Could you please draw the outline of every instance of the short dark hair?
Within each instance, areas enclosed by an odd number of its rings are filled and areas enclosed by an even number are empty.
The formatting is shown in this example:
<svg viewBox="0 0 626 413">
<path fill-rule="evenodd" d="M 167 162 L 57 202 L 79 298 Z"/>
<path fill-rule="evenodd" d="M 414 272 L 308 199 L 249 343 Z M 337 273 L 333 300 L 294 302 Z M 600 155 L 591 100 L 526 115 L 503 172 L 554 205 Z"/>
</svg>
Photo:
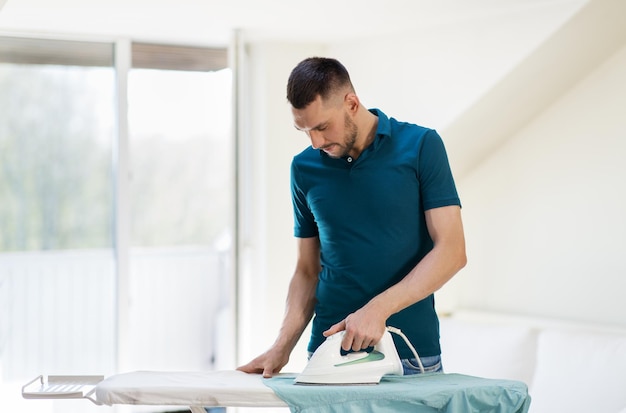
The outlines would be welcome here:
<svg viewBox="0 0 626 413">
<path fill-rule="evenodd" d="M 328 98 L 332 93 L 343 87 L 349 86 L 352 91 L 353 87 L 347 70 L 337 59 L 318 57 L 310 57 L 299 63 L 292 71 L 289 77 L 287 85 L 287 98 L 291 105 L 296 109 L 303 109 L 317 98 L 318 94 L 324 100 Z"/>
</svg>

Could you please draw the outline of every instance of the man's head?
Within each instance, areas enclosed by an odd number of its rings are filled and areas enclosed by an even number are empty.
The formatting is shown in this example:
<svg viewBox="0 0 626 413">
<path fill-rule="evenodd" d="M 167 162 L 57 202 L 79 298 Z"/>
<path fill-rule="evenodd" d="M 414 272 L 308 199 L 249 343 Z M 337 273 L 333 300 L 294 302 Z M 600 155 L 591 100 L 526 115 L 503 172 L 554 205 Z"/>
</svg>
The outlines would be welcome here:
<svg viewBox="0 0 626 413">
<path fill-rule="evenodd" d="M 350 92 L 355 93 L 347 69 L 338 61 L 332 58 L 312 57 L 304 60 L 297 65 L 292 71 L 289 77 L 287 87 L 287 98 L 294 109 L 303 109 L 315 100 L 319 95 L 322 101 L 326 101 L 339 92 Z"/>
<path fill-rule="evenodd" d="M 296 129 L 305 132 L 310 139 L 313 148 L 322 150 L 332 157 L 343 157 L 351 154 L 355 156 L 354 148 L 359 132 L 355 119 L 360 106 L 358 98 L 355 94 L 347 71 L 343 65 L 334 59 L 314 57 L 303 61 L 294 68 L 288 80 L 287 96 L 292 106 L 292 112 Z"/>
</svg>

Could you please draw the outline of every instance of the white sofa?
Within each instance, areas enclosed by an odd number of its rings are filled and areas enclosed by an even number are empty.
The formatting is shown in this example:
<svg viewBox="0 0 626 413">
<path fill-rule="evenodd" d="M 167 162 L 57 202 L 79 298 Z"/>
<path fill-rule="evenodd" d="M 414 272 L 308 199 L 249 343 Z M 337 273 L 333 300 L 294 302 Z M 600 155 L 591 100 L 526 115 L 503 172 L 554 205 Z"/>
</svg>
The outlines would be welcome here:
<svg viewBox="0 0 626 413">
<path fill-rule="evenodd" d="M 441 338 L 443 365 L 446 373 L 461 373 L 480 377 L 518 380 L 527 383 L 532 400 L 529 413 L 626 413 L 626 328 L 616 328 L 560 322 L 560 321 L 519 317 L 464 310 L 441 318 Z"/>
</svg>

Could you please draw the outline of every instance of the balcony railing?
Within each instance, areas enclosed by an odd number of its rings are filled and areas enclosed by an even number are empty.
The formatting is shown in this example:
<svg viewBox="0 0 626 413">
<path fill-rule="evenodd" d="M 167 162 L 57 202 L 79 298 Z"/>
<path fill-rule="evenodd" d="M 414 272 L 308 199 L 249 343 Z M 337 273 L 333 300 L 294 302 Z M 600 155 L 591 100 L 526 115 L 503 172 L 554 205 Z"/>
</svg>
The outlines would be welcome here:
<svg viewBox="0 0 626 413">
<path fill-rule="evenodd" d="M 22 381 L 40 374 L 111 374 L 115 372 L 117 355 L 116 282 L 113 250 L 89 250 L 81 251 L 0 253 L 0 381 Z M 130 300 L 127 318 L 129 328 L 127 348 L 130 369 L 156 369 L 204 370 L 213 368 L 217 356 L 215 349 L 224 347 L 216 343 L 230 332 L 216 332 L 217 318 L 229 309 L 229 288 L 228 253 L 205 248 L 171 248 L 131 250 Z"/>
</svg>

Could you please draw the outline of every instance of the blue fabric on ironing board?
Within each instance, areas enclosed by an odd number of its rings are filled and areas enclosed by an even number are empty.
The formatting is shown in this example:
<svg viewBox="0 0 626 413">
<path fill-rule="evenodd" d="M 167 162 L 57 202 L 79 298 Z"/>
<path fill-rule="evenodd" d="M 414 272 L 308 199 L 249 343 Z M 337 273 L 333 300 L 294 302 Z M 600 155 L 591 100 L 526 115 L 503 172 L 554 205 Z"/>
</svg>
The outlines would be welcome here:
<svg viewBox="0 0 626 413">
<path fill-rule="evenodd" d="M 488 412 L 493 413 L 527 413 L 530 405 L 530 398 L 526 384 L 517 381 L 488 379 L 456 374 L 425 374 L 405 376 L 384 376 L 379 385 L 322 385 L 318 386 L 306 385 L 295 385 L 292 376 L 278 376 L 262 381 L 269 387 L 284 401 L 289 405 L 291 412 L 298 413 L 365 413 L 396 412 L 429 413 L 439 412 L 452 413 Z"/>
</svg>

